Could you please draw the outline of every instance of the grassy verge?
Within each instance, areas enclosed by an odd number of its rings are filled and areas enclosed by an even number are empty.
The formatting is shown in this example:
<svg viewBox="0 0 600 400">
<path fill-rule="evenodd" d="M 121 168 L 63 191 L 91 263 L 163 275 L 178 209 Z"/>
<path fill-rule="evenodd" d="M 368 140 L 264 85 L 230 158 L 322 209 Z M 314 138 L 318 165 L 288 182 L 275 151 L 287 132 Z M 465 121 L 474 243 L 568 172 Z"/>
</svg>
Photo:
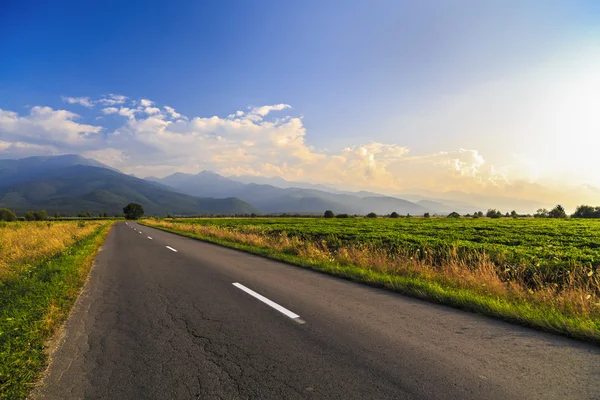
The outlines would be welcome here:
<svg viewBox="0 0 600 400">
<path fill-rule="evenodd" d="M 76 299 L 92 265 L 96 254 L 113 223 L 107 223 L 99 226 L 87 236 L 78 240 L 70 246 L 11 277 L 0 282 L 0 398 L 13 399 L 25 398 L 46 364 L 47 356 L 44 351 L 46 341 L 52 336 L 56 329 L 67 317 Z"/>
<path fill-rule="evenodd" d="M 433 268 L 408 257 L 392 260 L 382 253 L 352 249 L 330 251 L 321 244 L 309 243 L 293 237 L 266 238 L 260 234 L 226 230 L 216 227 L 201 227 L 190 224 L 148 220 L 141 223 L 166 231 L 225 246 L 337 276 L 419 298 L 471 311 L 542 330 L 600 344 L 600 308 L 595 297 L 590 297 L 580 290 L 563 291 L 557 298 L 556 291 L 545 289 L 534 292 L 515 283 L 499 281 L 488 264 L 482 261 L 475 267 L 450 261 L 442 268 Z"/>
</svg>

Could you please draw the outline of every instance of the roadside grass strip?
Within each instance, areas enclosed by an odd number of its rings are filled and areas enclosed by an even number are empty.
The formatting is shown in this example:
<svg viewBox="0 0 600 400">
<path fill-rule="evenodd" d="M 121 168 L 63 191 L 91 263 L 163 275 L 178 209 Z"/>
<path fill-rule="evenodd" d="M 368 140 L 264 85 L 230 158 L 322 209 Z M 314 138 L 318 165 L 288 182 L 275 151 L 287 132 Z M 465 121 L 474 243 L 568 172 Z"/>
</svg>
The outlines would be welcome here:
<svg viewBox="0 0 600 400">
<path fill-rule="evenodd" d="M 47 366 L 47 355 L 45 351 L 45 344 L 64 320 L 68 317 L 70 310 L 75 302 L 93 264 L 95 256 L 113 224 L 109 222 L 99 227 L 91 234 L 58 253 L 26 268 L 17 275 L 0 282 L 0 399 L 20 399 L 25 398 L 34 385 L 40 373 Z"/>
</svg>

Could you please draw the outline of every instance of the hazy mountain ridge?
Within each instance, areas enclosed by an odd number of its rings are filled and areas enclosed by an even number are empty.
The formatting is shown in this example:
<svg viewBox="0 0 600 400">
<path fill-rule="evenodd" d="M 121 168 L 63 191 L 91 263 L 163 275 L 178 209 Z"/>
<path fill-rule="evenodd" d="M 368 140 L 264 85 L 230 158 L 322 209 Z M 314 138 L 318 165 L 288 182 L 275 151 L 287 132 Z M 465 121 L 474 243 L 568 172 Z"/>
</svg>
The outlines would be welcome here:
<svg viewBox="0 0 600 400">
<path fill-rule="evenodd" d="M 8 184 L 4 179 L 0 187 L 0 207 L 5 207 L 21 213 L 34 209 L 45 209 L 50 213 L 59 212 L 65 214 L 75 215 L 81 212 L 107 212 L 111 214 L 121 213 L 124 206 L 130 202 L 142 203 L 147 215 L 165 215 L 169 213 L 176 215 L 239 214 L 258 213 L 257 209 L 237 198 L 226 198 L 222 199 L 194 197 L 180 193 L 165 185 L 155 182 L 151 182 L 124 174 L 94 161 L 77 156 L 61 156 L 57 158 L 49 157 L 0 161 L 0 177 L 7 177 Z"/>
<path fill-rule="evenodd" d="M 433 211 L 414 203 L 400 199 L 368 192 L 353 193 L 340 191 L 330 188 L 332 192 L 313 188 L 303 188 L 293 187 L 283 188 L 265 184 L 245 183 L 208 171 L 203 171 L 196 175 L 176 173 L 155 181 L 168 185 L 183 193 L 196 196 L 230 196 L 239 198 L 258 208 L 262 213 L 288 213 L 321 214 L 329 208 L 336 213 L 363 214 L 374 212 L 381 214 L 388 214 L 394 211 L 403 214 L 409 213 L 415 215 Z M 292 186 L 293 182 L 281 180 Z M 304 184 L 310 186 L 323 186 Z"/>
</svg>

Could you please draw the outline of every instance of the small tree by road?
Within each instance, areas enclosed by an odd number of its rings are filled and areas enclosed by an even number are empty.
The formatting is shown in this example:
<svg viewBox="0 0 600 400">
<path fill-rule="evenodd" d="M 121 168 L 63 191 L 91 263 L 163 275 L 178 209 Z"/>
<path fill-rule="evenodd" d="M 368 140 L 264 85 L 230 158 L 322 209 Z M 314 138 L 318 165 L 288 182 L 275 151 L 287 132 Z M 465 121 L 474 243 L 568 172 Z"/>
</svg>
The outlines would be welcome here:
<svg viewBox="0 0 600 400">
<path fill-rule="evenodd" d="M 137 203 L 130 203 L 125 207 L 123 208 L 123 212 L 125 216 L 126 219 L 132 220 L 136 220 L 140 218 L 144 215 L 144 211 L 143 206 Z"/>
</svg>

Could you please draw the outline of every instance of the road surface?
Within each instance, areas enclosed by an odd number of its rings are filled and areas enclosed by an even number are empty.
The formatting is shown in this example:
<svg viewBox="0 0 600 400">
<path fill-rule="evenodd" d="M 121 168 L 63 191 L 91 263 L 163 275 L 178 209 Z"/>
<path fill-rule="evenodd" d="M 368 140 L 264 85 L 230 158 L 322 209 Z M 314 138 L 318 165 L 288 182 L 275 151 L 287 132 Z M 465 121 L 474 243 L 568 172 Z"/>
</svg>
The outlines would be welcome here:
<svg viewBox="0 0 600 400">
<path fill-rule="evenodd" d="M 48 371 L 33 397 L 48 399 L 326 399 L 600 399 L 600 347 L 594 346 L 414 299 L 187 238 L 132 223 L 119 223 L 113 228 L 97 258 L 85 289 L 68 321 Z"/>
</svg>

